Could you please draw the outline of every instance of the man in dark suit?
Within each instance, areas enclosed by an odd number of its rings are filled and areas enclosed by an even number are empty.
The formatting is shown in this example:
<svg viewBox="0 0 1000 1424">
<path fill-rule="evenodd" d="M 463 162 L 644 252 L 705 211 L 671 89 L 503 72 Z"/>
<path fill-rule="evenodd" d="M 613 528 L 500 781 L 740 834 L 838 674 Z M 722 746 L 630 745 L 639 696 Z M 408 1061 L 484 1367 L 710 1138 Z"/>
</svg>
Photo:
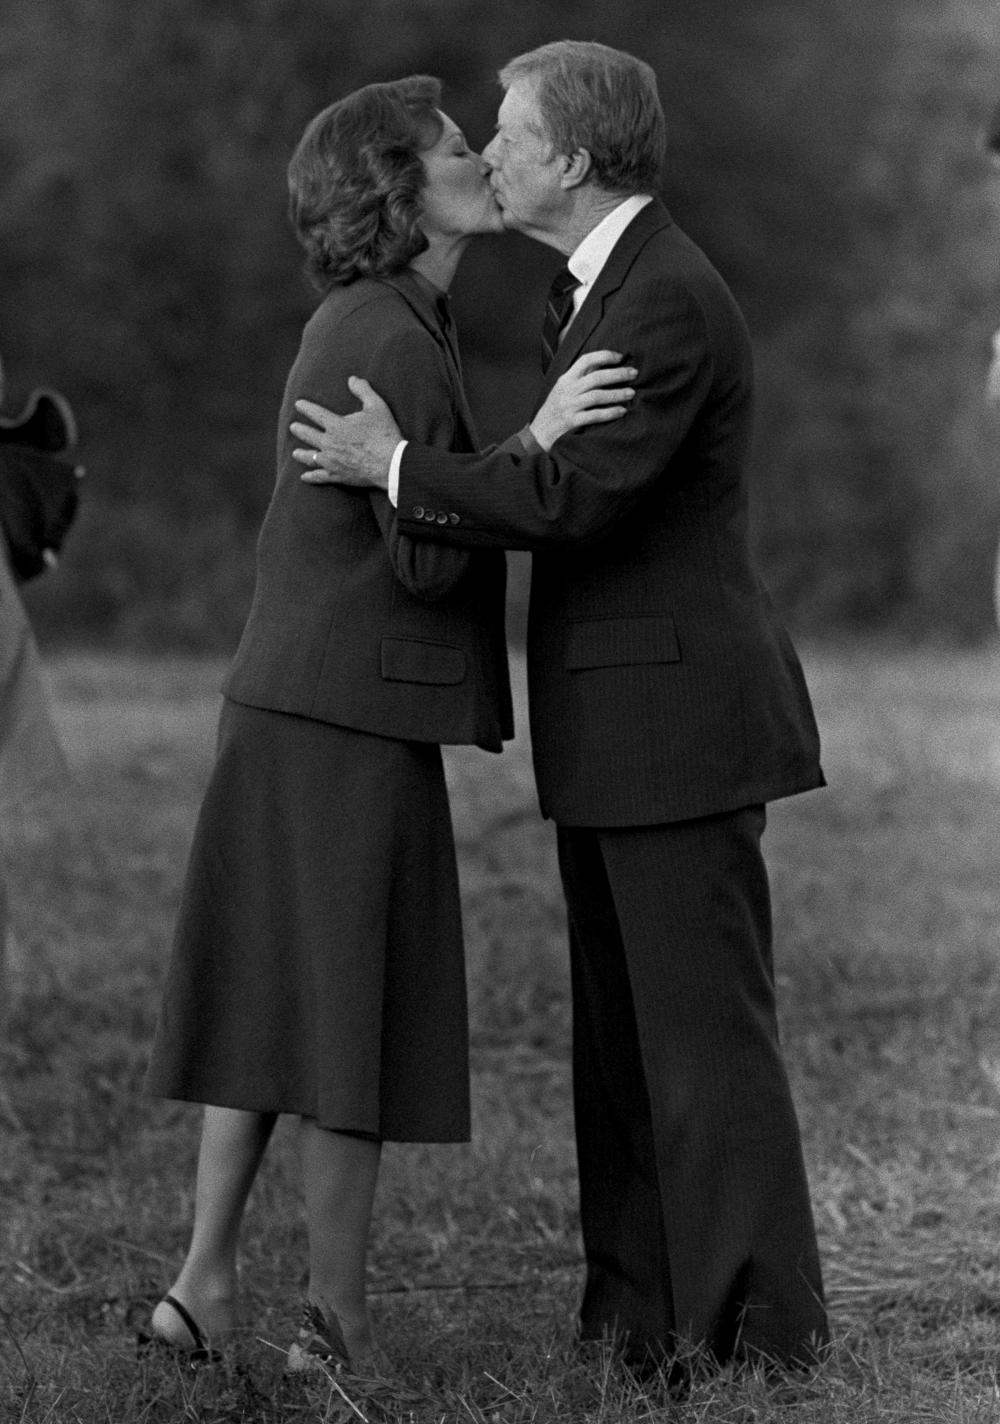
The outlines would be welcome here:
<svg viewBox="0 0 1000 1424">
<path fill-rule="evenodd" d="M 721 278 L 656 199 L 665 129 L 652 70 L 632 57 L 596 44 L 559 42 L 518 58 L 505 68 L 497 134 L 484 154 L 506 223 L 570 256 L 550 296 L 542 342 L 548 367 L 538 401 L 583 349 L 612 348 L 639 370 L 629 413 L 528 453 L 509 444 L 477 455 L 449 455 L 404 442 L 386 407 L 362 381 L 352 387 L 365 408 L 341 420 L 311 404 L 298 406 L 317 425 L 293 424 L 312 478 L 387 487 L 407 534 L 463 546 L 534 550 L 528 636 L 529 714 L 542 813 L 555 819 L 569 920 L 574 1011 L 574 1090 L 587 1279 L 581 1314 L 583 1339 L 614 1335 L 630 1360 L 663 1359 L 690 1342 L 715 1358 L 809 1364 L 827 1341 L 820 1272 L 799 1136 L 776 1027 L 768 881 L 760 849 L 766 802 L 822 785 L 816 726 L 798 661 L 747 551 L 747 474 L 753 389 L 750 344 L 742 316 Z"/>
</svg>

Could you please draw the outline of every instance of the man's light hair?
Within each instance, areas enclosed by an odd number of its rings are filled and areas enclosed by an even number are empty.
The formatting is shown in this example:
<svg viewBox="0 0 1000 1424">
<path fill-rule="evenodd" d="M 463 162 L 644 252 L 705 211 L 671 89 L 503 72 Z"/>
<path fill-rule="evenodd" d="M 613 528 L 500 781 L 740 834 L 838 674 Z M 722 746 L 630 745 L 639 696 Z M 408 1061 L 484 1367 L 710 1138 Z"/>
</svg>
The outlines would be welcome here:
<svg viewBox="0 0 1000 1424">
<path fill-rule="evenodd" d="M 565 40 L 550 43 L 511 60 L 500 72 L 499 80 L 506 91 L 516 79 L 532 80 L 548 137 L 556 152 L 568 155 L 582 148 L 591 154 L 594 180 L 605 189 L 628 194 L 655 190 L 660 179 L 666 143 L 665 122 L 652 67 L 632 55 L 599 43 Z"/>
</svg>

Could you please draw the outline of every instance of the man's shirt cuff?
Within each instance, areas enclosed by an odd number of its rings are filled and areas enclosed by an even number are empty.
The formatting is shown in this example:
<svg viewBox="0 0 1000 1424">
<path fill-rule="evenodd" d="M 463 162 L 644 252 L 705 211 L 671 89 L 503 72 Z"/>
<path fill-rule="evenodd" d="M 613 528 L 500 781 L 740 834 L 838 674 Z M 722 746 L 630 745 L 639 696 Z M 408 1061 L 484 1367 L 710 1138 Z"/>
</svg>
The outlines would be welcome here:
<svg viewBox="0 0 1000 1424">
<path fill-rule="evenodd" d="M 398 443 L 392 455 L 388 476 L 387 492 L 389 500 L 394 508 L 398 506 L 398 494 L 401 460 L 403 452 L 408 442 L 404 439 Z"/>
</svg>

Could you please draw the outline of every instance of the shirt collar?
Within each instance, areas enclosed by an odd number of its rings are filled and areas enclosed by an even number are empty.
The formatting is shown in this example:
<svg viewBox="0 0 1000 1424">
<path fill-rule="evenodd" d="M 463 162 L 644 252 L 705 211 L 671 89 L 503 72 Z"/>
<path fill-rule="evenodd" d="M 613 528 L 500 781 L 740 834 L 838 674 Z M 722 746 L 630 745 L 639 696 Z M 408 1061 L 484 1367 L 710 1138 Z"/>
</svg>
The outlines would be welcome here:
<svg viewBox="0 0 1000 1424">
<path fill-rule="evenodd" d="M 447 318 L 450 314 L 450 310 L 448 294 L 433 283 L 422 273 L 412 267 L 407 269 L 407 273 L 422 291 L 440 317 Z"/>
<path fill-rule="evenodd" d="M 596 279 L 609 257 L 612 250 L 626 228 L 642 209 L 652 201 L 651 195 L 639 194 L 629 197 L 613 209 L 583 240 L 568 259 L 567 267 L 585 289 L 590 287 Z"/>
<path fill-rule="evenodd" d="M 433 284 L 421 273 L 412 268 L 406 268 L 394 274 L 385 276 L 380 279 L 388 285 L 393 286 L 405 296 L 413 308 L 432 329 L 447 330 L 451 319 L 448 295 Z"/>
</svg>

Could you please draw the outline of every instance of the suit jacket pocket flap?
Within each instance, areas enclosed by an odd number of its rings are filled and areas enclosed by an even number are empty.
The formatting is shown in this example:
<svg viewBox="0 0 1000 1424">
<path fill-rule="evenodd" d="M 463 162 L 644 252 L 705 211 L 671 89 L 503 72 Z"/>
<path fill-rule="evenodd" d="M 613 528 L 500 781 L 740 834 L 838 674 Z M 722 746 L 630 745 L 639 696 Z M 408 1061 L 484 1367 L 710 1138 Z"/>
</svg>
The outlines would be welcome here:
<svg viewBox="0 0 1000 1424">
<path fill-rule="evenodd" d="M 632 617 L 592 618 L 580 620 L 571 625 L 565 663 L 566 669 L 580 669 L 680 661 L 680 652 L 673 618 L 669 615 L 641 615 Z"/>
<path fill-rule="evenodd" d="M 456 685 L 464 680 L 466 672 L 466 655 L 462 649 L 450 645 L 411 639 L 384 637 L 381 641 L 381 675 L 384 680 L 441 685 Z"/>
</svg>

